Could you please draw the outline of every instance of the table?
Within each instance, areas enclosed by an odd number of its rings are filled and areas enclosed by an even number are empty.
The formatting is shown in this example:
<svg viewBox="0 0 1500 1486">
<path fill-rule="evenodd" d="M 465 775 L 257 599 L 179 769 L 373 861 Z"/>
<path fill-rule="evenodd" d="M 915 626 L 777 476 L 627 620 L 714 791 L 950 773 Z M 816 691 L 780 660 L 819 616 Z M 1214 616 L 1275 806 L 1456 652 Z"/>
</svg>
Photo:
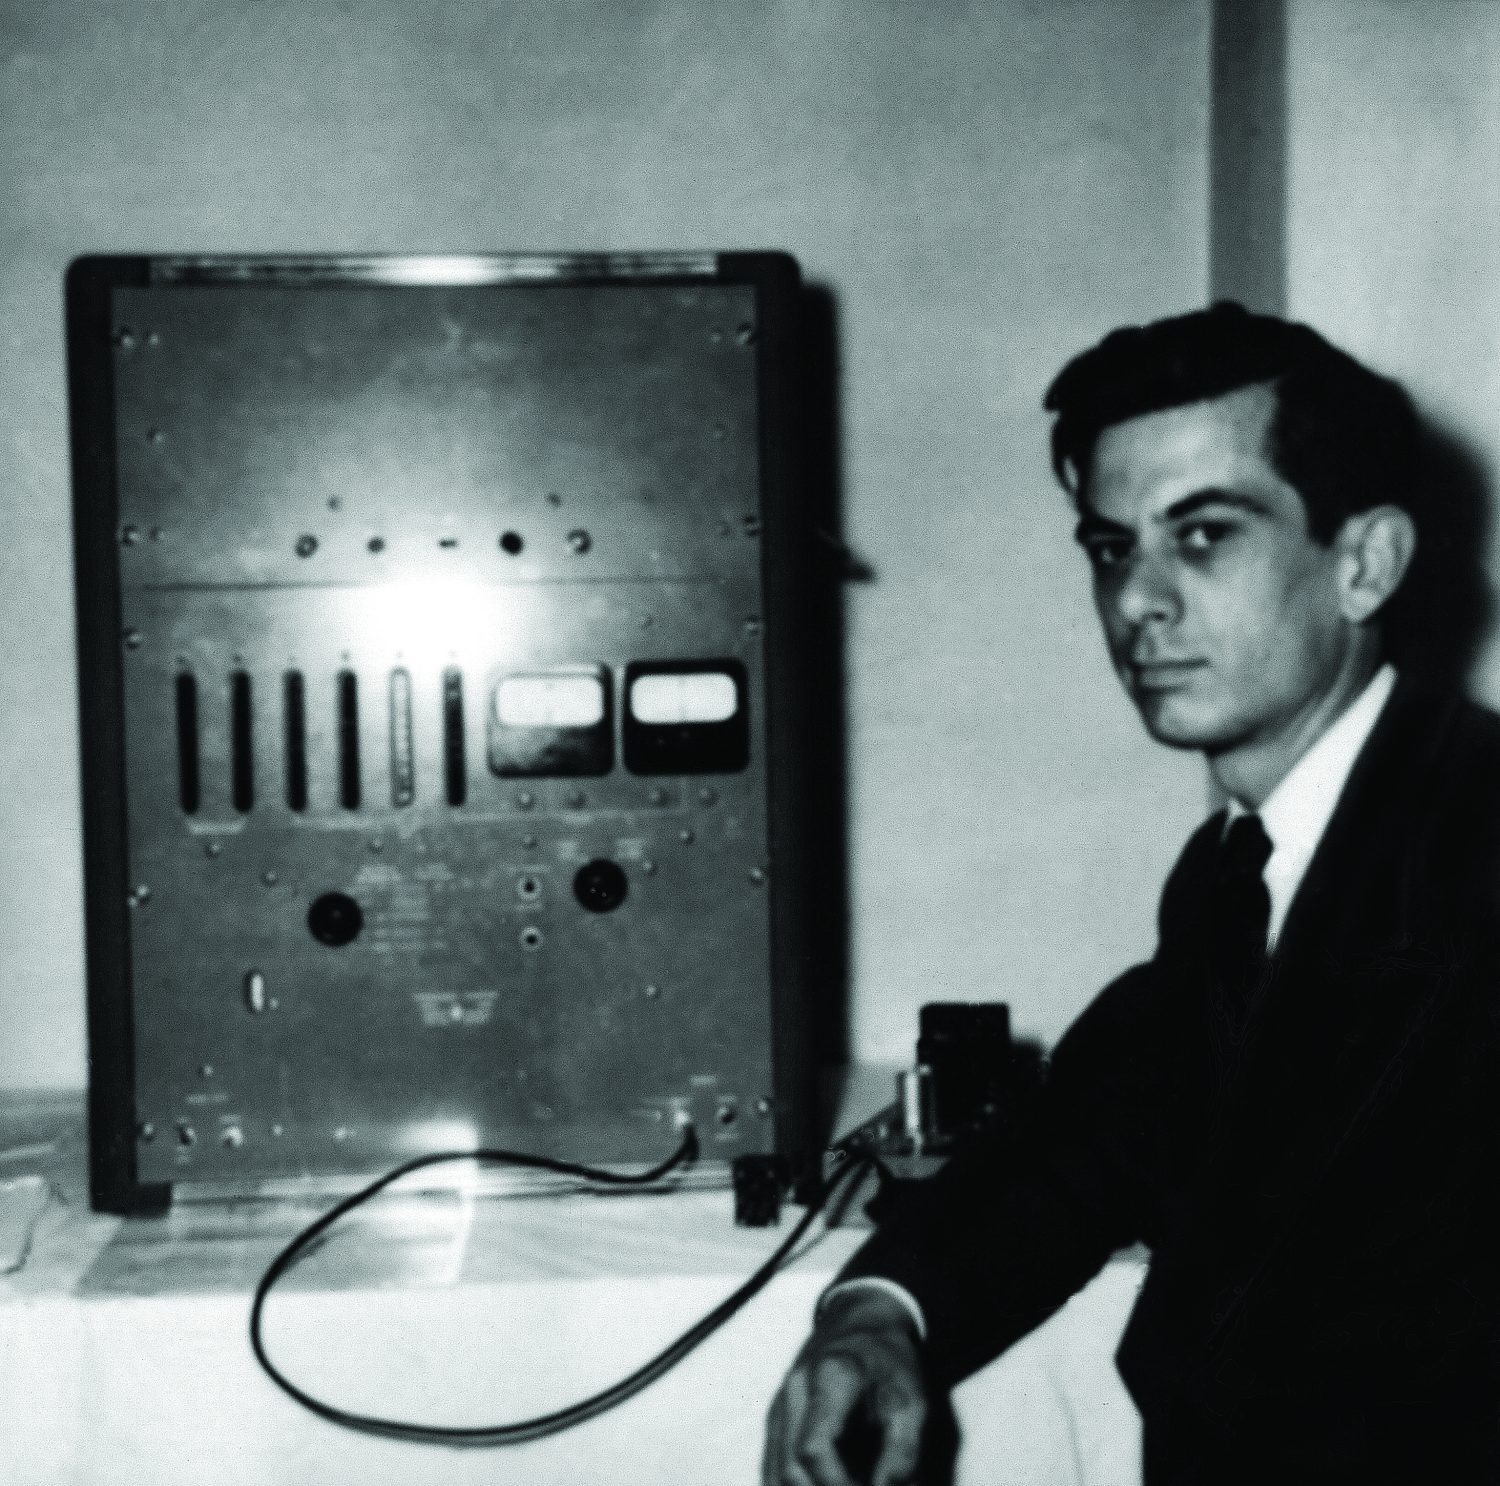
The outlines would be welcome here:
<svg viewBox="0 0 1500 1486">
<path fill-rule="evenodd" d="M 0 1279 L 0 1478 L 10 1486 L 197 1486 L 409 1485 L 518 1482 L 530 1486 L 724 1486 L 755 1481 L 764 1408 L 801 1341 L 816 1297 L 862 1236 L 858 1229 L 815 1230 L 787 1271 L 674 1371 L 622 1407 L 561 1436 L 502 1449 L 452 1449 L 368 1437 L 333 1427 L 288 1400 L 257 1368 L 247 1342 L 248 1295 L 271 1257 L 321 1206 L 296 1200 L 180 1205 L 163 1218 L 122 1220 L 87 1211 L 81 1094 L 0 1096 L 0 1268 L 18 1260 L 33 1227 L 35 1240 L 18 1271 Z M 274 1358 L 303 1387 L 346 1408 L 433 1423 L 490 1423 L 554 1408 L 624 1375 L 720 1300 L 770 1252 L 787 1229 L 736 1229 L 727 1191 L 494 1198 L 456 1166 L 447 1191 L 393 1196 L 338 1227 L 269 1302 L 265 1337 Z M 957 1486 L 1033 1483 L 1127 1486 L 1138 1479 L 1139 1426 L 1110 1358 L 1144 1270 L 1141 1257 L 1122 1255 L 1055 1317 L 956 1394 L 963 1443 Z"/>
</svg>

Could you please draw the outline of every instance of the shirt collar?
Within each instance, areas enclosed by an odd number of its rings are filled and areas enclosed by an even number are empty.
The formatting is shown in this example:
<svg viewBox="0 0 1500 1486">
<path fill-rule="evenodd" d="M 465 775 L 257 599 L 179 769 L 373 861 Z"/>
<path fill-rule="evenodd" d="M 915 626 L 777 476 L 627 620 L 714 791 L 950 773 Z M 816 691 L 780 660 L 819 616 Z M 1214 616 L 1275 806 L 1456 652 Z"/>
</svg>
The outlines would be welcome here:
<svg viewBox="0 0 1500 1486">
<path fill-rule="evenodd" d="M 1258 812 L 1274 850 L 1310 858 L 1323 834 L 1352 768 L 1394 687 L 1397 673 L 1389 663 L 1379 670 L 1356 699 L 1314 743 L 1275 787 Z M 1229 822 L 1250 811 L 1232 797 L 1228 803 Z"/>
</svg>

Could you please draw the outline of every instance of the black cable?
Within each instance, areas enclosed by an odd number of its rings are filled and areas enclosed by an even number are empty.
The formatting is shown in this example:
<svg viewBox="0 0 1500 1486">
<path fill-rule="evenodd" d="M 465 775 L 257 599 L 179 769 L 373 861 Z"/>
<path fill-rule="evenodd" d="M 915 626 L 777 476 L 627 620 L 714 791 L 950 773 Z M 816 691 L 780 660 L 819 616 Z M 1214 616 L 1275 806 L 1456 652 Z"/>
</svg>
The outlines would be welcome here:
<svg viewBox="0 0 1500 1486">
<path fill-rule="evenodd" d="M 522 1421 L 488 1426 L 447 1426 L 398 1421 L 354 1413 L 324 1402 L 292 1383 L 269 1359 L 261 1334 L 263 1307 L 272 1287 L 336 1221 L 409 1172 L 445 1162 L 467 1160 L 544 1169 L 612 1185 L 648 1185 L 697 1157 L 696 1133 L 689 1127 L 676 1153 L 645 1173 L 624 1174 L 526 1153 L 489 1149 L 434 1154 L 410 1160 L 343 1200 L 302 1231 L 275 1257 L 256 1287 L 249 1318 L 250 1344 L 259 1364 L 277 1386 L 304 1407 L 328 1421 L 353 1430 L 384 1437 L 457 1446 L 489 1446 L 518 1443 L 560 1432 L 599 1415 L 630 1398 L 666 1373 L 737 1312 L 767 1284 L 839 1186 L 866 1162 L 852 1159 L 816 1192 L 801 1219 L 768 1259 L 734 1292 L 649 1361 L 615 1384 L 572 1405 Z"/>
</svg>

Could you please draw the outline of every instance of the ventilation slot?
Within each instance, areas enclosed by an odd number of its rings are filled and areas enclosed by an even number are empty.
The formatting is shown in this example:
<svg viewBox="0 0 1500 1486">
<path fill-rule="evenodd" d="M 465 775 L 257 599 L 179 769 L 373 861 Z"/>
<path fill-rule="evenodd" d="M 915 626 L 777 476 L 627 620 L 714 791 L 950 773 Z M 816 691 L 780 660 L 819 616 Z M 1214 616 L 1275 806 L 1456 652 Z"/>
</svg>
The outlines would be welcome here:
<svg viewBox="0 0 1500 1486">
<path fill-rule="evenodd" d="M 250 812 L 254 803 L 254 775 L 251 677 L 245 671 L 237 670 L 230 675 L 231 796 L 234 809 L 242 814 Z"/>
<path fill-rule="evenodd" d="M 449 667 L 443 673 L 443 750 L 445 787 L 447 802 L 454 806 L 464 805 L 466 797 L 466 769 L 463 691 L 462 671 L 455 667 Z"/>
<path fill-rule="evenodd" d="M 338 673 L 337 683 L 339 752 L 340 760 L 340 800 L 344 808 L 351 810 L 358 809 L 361 802 L 361 782 L 359 740 L 358 683 L 355 672 L 344 670 Z"/>
<path fill-rule="evenodd" d="M 414 798 L 414 765 L 412 719 L 411 678 L 407 670 L 399 668 L 391 672 L 389 688 L 390 721 L 390 771 L 392 804 L 397 807 L 410 805 Z"/>
<path fill-rule="evenodd" d="M 306 811 L 308 799 L 305 684 L 302 672 L 293 670 L 285 673 L 283 679 L 283 709 L 286 804 L 294 812 Z"/>
<path fill-rule="evenodd" d="M 197 683 L 192 674 L 182 673 L 176 677 L 176 722 L 179 794 L 180 807 L 185 814 L 192 815 L 198 811 L 201 799 Z"/>
</svg>

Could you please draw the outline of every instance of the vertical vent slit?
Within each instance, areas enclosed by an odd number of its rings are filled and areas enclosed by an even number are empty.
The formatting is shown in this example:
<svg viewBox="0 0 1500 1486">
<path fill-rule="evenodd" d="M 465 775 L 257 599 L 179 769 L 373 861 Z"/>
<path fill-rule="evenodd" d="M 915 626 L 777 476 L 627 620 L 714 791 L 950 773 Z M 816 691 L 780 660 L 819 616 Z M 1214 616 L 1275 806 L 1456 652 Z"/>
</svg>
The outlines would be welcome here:
<svg viewBox="0 0 1500 1486">
<path fill-rule="evenodd" d="M 358 809 L 361 803 L 361 783 L 359 737 L 358 684 L 355 672 L 346 669 L 339 672 L 337 680 L 339 753 L 340 759 L 340 796 L 342 807 L 351 810 Z"/>
<path fill-rule="evenodd" d="M 454 806 L 464 805 L 466 798 L 466 766 L 464 732 L 464 711 L 462 671 L 456 667 L 448 667 L 443 673 L 443 754 L 445 787 L 447 802 Z"/>
<path fill-rule="evenodd" d="M 283 709 L 286 803 L 289 809 L 297 812 L 306 811 L 308 800 L 305 681 L 302 672 L 290 669 L 283 676 Z"/>
<path fill-rule="evenodd" d="M 250 812 L 254 803 L 253 731 L 251 678 L 247 672 L 237 669 L 230 676 L 231 790 L 233 808 L 241 814 Z"/>
<path fill-rule="evenodd" d="M 392 805 L 409 806 L 414 798 L 414 770 L 411 687 L 410 673 L 404 667 L 391 671 L 389 690 L 390 716 L 390 768 Z"/>
<path fill-rule="evenodd" d="M 188 673 L 179 673 L 176 679 L 176 717 L 179 796 L 180 807 L 185 814 L 194 815 L 200 807 L 201 795 L 197 685 L 195 677 Z"/>
</svg>

